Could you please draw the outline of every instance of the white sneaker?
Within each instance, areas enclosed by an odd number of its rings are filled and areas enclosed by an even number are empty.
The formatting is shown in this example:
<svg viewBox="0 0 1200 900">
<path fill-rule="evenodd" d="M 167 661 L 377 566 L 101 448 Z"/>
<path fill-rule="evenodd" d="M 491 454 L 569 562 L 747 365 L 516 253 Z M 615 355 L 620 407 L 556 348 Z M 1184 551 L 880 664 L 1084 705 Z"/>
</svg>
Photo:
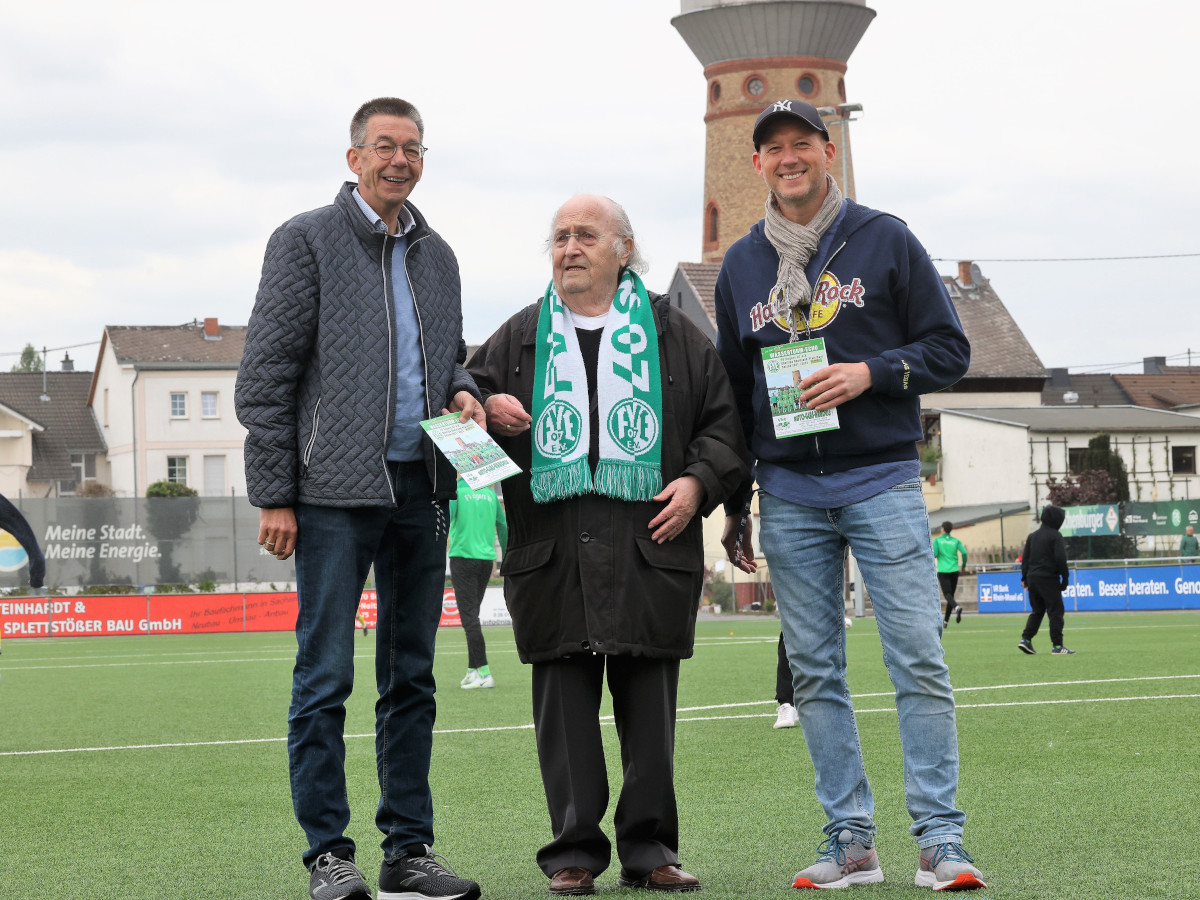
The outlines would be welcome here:
<svg viewBox="0 0 1200 900">
<path fill-rule="evenodd" d="M 460 688 L 465 689 L 469 689 L 494 688 L 494 679 L 490 673 L 486 676 L 481 676 L 477 669 L 469 669 L 466 675 L 460 683 Z"/>
<path fill-rule="evenodd" d="M 777 718 L 773 726 L 776 729 L 791 728 L 796 726 L 799 721 L 799 717 L 798 712 L 792 704 L 787 703 L 783 703 L 778 705 L 777 714 Z"/>
</svg>

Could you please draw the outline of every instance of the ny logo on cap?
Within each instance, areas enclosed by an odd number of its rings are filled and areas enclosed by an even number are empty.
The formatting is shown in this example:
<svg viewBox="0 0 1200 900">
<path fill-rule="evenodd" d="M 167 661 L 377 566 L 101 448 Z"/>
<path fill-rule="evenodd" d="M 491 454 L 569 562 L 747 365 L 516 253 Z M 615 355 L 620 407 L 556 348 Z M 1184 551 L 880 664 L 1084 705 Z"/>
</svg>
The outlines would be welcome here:
<svg viewBox="0 0 1200 900">
<path fill-rule="evenodd" d="M 778 101 L 773 104 L 772 111 L 775 112 L 782 112 L 780 111 L 792 112 L 791 107 L 791 100 L 786 100 L 784 101 Z"/>
</svg>

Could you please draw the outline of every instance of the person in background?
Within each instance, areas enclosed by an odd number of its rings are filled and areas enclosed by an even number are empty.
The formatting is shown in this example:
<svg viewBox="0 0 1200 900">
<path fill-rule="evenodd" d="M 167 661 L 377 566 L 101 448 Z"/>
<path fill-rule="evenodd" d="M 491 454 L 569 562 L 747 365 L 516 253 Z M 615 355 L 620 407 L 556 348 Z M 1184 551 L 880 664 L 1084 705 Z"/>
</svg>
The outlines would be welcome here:
<svg viewBox="0 0 1200 900">
<path fill-rule="evenodd" d="M 782 633 L 779 638 L 777 650 L 777 683 L 775 697 L 777 704 L 777 718 L 772 728 L 776 729 L 794 728 L 799 722 L 799 715 L 794 705 L 793 675 L 789 663 Z"/>
<path fill-rule="evenodd" d="M 1063 655 L 1076 653 L 1063 645 L 1064 607 L 1062 594 L 1069 584 L 1069 572 L 1065 544 L 1060 529 L 1065 519 L 1065 511 L 1058 506 L 1048 505 L 1042 510 L 1040 527 L 1028 535 L 1021 557 L 1022 586 L 1028 590 L 1031 611 L 1018 646 L 1022 652 L 1031 655 L 1036 653 L 1032 643 L 1044 616 L 1048 616 L 1052 645 L 1052 654 Z"/>
<path fill-rule="evenodd" d="M 1193 526 L 1186 526 L 1186 533 L 1181 539 L 1179 549 L 1179 556 L 1192 558 L 1200 556 L 1200 540 L 1195 535 Z"/>
<path fill-rule="evenodd" d="M 459 686 L 464 689 L 492 688 L 495 684 L 486 657 L 486 646 L 479 617 L 482 600 L 494 567 L 496 556 L 495 544 L 498 535 L 502 554 L 507 542 L 507 524 L 504 509 L 491 485 L 474 490 L 460 476 L 457 486 L 457 499 L 450 502 L 449 562 L 451 578 L 468 648 L 468 669 Z"/>
<path fill-rule="evenodd" d="M 953 523 L 947 520 L 942 523 L 942 534 L 935 538 L 932 545 L 936 561 L 938 582 L 946 602 L 944 625 L 948 625 L 953 611 L 957 606 L 956 622 L 961 622 L 962 608 L 954 599 L 960 571 L 967 565 L 967 553 L 961 541 L 952 536 Z"/>
<path fill-rule="evenodd" d="M 36 589 L 43 587 L 46 568 L 45 558 L 32 529 L 20 511 L 4 496 L 0 494 L 0 529 L 12 535 L 26 552 L 28 558 L 30 586 Z"/>
</svg>

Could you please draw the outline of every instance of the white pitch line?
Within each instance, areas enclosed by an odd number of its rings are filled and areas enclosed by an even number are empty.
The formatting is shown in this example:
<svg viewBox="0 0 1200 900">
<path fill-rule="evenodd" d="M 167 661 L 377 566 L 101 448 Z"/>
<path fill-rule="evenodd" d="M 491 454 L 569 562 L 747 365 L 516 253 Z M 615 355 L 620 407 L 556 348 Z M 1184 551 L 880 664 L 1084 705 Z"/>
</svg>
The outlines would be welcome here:
<svg viewBox="0 0 1200 900">
<path fill-rule="evenodd" d="M 275 743 L 286 742 L 286 737 L 269 738 L 189 742 L 15 751 L 0 751 L 0 757 L 45 755 L 71 753 L 106 752 L 148 749 L 161 749 Z M 968 709 L 1019 706 L 1028 706 L 1183 699 L 1200 699 L 1200 694 L 1149 695 L 1147 696 L 1065 699 L 956 705 L 956 709 Z M 463 734 L 531 730 L 535 727 L 531 723 L 519 725 L 434 730 L 434 735 Z M 718 716 L 701 716 L 677 718 L 677 722 L 699 722 L 759 718 L 769 718 L 776 714 L 770 713 Z M 856 709 L 856 714 L 879 713 L 896 713 L 895 708 Z M 344 739 L 374 739 L 374 733 L 344 735 Z M 612 716 L 601 716 L 601 724 L 611 724 Z"/>
</svg>

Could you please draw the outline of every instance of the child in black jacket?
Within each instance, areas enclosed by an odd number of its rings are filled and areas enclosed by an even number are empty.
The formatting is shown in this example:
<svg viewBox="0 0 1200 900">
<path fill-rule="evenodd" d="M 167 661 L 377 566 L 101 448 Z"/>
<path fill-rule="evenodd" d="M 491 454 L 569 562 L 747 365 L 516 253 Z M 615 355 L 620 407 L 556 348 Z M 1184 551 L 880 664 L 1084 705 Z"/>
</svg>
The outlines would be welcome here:
<svg viewBox="0 0 1200 900">
<path fill-rule="evenodd" d="M 1022 586 L 1028 589 L 1031 611 L 1018 646 L 1024 654 L 1036 654 L 1031 641 L 1040 627 L 1043 617 L 1048 614 L 1053 654 L 1072 654 L 1076 652 L 1063 646 L 1064 607 L 1062 593 L 1068 585 L 1069 579 L 1065 542 L 1059 530 L 1065 518 L 1064 509 L 1050 504 L 1042 510 L 1040 527 L 1028 536 L 1022 555 Z"/>
</svg>

